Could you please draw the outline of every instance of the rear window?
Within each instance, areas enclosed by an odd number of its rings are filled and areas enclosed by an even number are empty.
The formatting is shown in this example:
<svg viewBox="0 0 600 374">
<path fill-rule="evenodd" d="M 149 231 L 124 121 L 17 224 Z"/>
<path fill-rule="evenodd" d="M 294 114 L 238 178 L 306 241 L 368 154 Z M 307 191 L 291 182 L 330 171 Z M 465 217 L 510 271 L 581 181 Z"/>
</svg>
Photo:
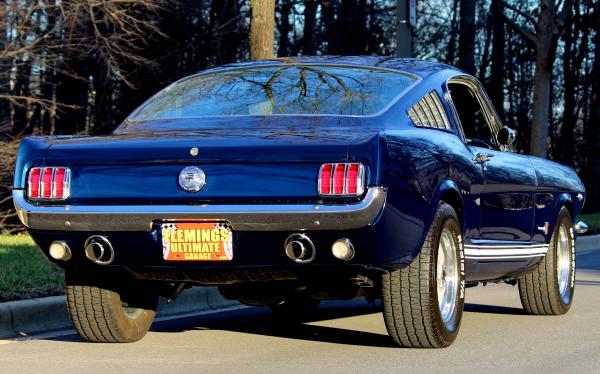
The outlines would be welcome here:
<svg viewBox="0 0 600 374">
<path fill-rule="evenodd" d="M 159 93 L 143 105 L 130 117 L 131 121 L 201 117 L 209 116 L 252 115 L 341 115 L 364 116 L 378 113 L 391 103 L 410 85 L 415 81 L 414 77 L 398 72 L 377 69 L 353 67 L 301 65 L 287 65 L 246 68 L 193 76 L 175 83 Z"/>
</svg>

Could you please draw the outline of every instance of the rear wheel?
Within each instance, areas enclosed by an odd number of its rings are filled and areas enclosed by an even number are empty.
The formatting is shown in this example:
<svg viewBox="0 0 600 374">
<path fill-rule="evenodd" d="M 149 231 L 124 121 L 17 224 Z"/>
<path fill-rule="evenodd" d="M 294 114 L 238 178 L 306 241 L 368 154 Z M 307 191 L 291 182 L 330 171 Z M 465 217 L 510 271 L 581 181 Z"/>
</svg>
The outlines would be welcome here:
<svg viewBox="0 0 600 374">
<path fill-rule="evenodd" d="M 575 281 L 575 246 L 574 233 L 571 215 L 564 206 L 559 213 L 555 229 L 549 244 L 548 251 L 544 259 L 535 270 L 519 278 L 519 292 L 523 307 L 528 313 L 538 315 L 556 315 L 565 314 L 569 310 L 573 300 Z"/>
<path fill-rule="evenodd" d="M 153 321 L 157 305 L 158 296 L 141 288 L 123 284 L 113 284 L 91 281 L 71 271 L 67 271 L 65 275 L 67 304 L 69 313 L 75 328 L 81 337 L 90 342 L 113 343 L 133 342 L 142 338 L 148 331 Z"/>
<path fill-rule="evenodd" d="M 446 347 L 454 341 L 458 333 L 464 305 L 464 255 L 460 228 L 456 213 L 450 205 L 443 203 L 439 207 L 419 255 L 408 267 L 392 271 L 382 277 L 382 297 L 385 323 L 389 334 L 399 346 L 405 347 L 428 348 Z"/>
</svg>

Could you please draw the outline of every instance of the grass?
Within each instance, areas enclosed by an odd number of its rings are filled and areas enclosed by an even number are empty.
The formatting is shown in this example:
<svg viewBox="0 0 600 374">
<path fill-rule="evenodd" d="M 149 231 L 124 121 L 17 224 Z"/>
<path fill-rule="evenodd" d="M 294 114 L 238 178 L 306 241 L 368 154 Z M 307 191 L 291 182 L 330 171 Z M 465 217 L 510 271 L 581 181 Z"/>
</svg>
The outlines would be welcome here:
<svg viewBox="0 0 600 374">
<path fill-rule="evenodd" d="M 62 270 L 56 265 L 49 262 L 29 236 L 21 234 L 22 235 L 0 235 L 0 302 L 33 298 L 63 294 L 63 285 L 64 279 Z"/>
<path fill-rule="evenodd" d="M 585 214 L 581 214 L 578 218 L 578 220 L 581 220 L 588 224 L 589 228 L 588 234 L 599 234 L 600 232 L 600 212 L 595 212 L 597 213 Z"/>
</svg>

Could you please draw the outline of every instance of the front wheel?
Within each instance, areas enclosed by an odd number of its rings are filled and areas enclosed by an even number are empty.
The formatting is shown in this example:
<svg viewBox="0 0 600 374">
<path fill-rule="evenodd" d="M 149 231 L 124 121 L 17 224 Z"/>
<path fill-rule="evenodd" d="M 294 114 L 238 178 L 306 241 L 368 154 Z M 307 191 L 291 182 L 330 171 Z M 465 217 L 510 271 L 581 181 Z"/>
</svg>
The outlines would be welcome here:
<svg viewBox="0 0 600 374">
<path fill-rule="evenodd" d="M 569 211 L 564 206 L 559 213 L 556 226 L 550 241 L 548 250 L 544 259 L 535 270 L 521 277 L 518 282 L 521 301 L 524 308 L 529 314 L 540 315 L 556 315 L 565 314 L 570 308 L 573 299 L 575 283 L 575 245 L 573 225 Z"/>
<path fill-rule="evenodd" d="M 464 305 L 464 253 L 459 222 L 455 211 L 450 205 L 442 203 L 439 207 L 418 257 L 407 267 L 390 272 L 382 276 L 382 297 L 385 323 L 389 334 L 400 347 L 437 348 L 449 346 L 455 339 L 458 333 Z"/>
<path fill-rule="evenodd" d="M 153 321 L 158 301 L 158 297 L 155 293 L 149 292 L 141 287 L 134 287 L 130 285 L 93 281 L 72 271 L 67 271 L 65 275 L 65 287 L 68 310 L 76 330 L 82 338 L 90 342 L 111 343 L 118 343 L 133 342 L 142 338 L 148 331 Z"/>
</svg>

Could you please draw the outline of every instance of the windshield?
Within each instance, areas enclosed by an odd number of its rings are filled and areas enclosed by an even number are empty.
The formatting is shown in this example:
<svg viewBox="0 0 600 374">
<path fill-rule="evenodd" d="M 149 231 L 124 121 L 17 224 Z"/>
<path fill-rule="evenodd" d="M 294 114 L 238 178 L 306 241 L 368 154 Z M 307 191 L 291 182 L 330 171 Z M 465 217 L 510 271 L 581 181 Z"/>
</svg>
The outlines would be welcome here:
<svg viewBox="0 0 600 374">
<path fill-rule="evenodd" d="M 416 79 L 403 73 L 373 68 L 301 65 L 255 67 L 197 75 L 177 82 L 165 89 L 147 102 L 130 117 L 131 121 L 237 115 L 343 115 L 364 116 L 379 113 L 396 98 Z"/>
</svg>

